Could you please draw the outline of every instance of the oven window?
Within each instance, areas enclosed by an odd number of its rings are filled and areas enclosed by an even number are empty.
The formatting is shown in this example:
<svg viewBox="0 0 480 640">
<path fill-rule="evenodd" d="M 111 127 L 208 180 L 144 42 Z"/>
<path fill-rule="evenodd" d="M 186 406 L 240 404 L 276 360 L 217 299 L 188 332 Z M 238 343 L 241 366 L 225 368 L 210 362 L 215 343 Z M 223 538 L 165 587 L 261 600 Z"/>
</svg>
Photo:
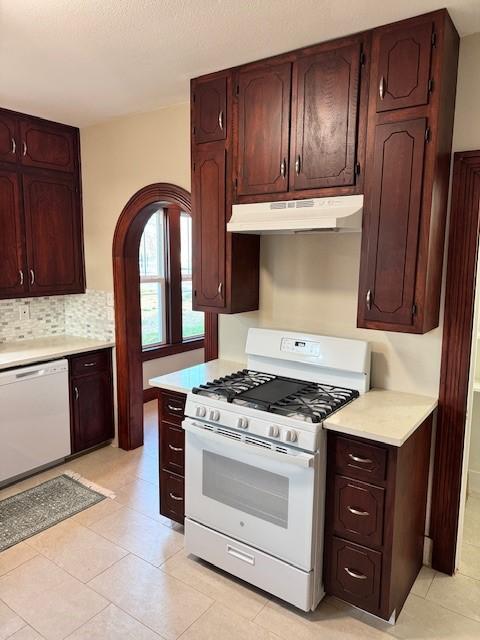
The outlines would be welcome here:
<svg viewBox="0 0 480 640">
<path fill-rule="evenodd" d="M 203 495 L 243 512 L 284 528 L 288 528 L 288 505 L 289 479 L 283 476 L 204 450 L 203 455 Z"/>
</svg>

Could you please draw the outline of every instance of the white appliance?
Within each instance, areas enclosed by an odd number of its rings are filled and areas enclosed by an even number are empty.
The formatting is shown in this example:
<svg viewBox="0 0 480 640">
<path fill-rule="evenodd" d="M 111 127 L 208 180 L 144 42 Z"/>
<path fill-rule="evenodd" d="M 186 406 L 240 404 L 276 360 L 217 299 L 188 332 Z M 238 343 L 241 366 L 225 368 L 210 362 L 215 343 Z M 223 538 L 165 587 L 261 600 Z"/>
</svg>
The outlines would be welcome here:
<svg viewBox="0 0 480 640">
<path fill-rule="evenodd" d="M 66 358 L 56 361 L 0 372 L 0 485 L 5 484 L 27 473 L 63 459 L 71 453 L 69 408 L 68 365 Z"/>
<path fill-rule="evenodd" d="M 241 233 L 266 234 L 284 234 L 314 232 L 360 232 L 362 227 L 363 195 L 349 195 L 351 196 L 328 197 L 286 201 L 239 204 L 233 205 L 231 218 L 227 225 L 227 231 Z"/>
<path fill-rule="evenodd" d="M 323 596 L 322 569 L 326 450 L 322 420 L 369 389 L 370 351 L 368 342 L 261 329 L 250 329 L 247 341 L 248 365 L 247 369 L 208 383 L 188 394 L 183 425 L 186 436 L 185 481 L 185 542 L 187 551 L 306 611 L 315 608 Z"/>
</svg>

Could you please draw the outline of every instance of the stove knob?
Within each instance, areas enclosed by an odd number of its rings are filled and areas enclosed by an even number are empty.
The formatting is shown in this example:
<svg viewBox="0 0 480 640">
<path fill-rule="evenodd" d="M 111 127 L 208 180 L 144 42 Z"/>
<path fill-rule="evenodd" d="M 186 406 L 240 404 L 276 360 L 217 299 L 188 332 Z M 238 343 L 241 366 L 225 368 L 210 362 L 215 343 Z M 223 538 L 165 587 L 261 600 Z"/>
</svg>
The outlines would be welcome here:
<svg viewBox="0 0 480 640">
<path fill-rule="evenodd" d="M 268 430 L 268 436 L 273 437 L 279 437 L 280 433 L 279 429 L 277 426 L 273 425 L 271 425 Z"/>
<path fill-rule="evenodd" d="M 239 417 L 237 421 L 237 428 L 243 429 L 247 429 L 248 427 L 248 421 L 246 418 L 242 417 Z"/>
<path fill-rule="evenodd" d="M 295 442 L 297 439 L 297 433 L 293 430 L 287 430 L 284 435 L 284 440 L 288 442 Z"/>
<path fill-rule="evenodd" d="M 202 406 L 198 406 L 196 409 L 196 416 L 202 418 L 204 418 L 206 415 L 206 408 Z"/>
<path fill-rule="evenodd" d="M 220 418 L 220 414 L 218 410 L 211 410 L 210 413 L 210 420 L 217 422 L 218 422 Z"/>
</svg>

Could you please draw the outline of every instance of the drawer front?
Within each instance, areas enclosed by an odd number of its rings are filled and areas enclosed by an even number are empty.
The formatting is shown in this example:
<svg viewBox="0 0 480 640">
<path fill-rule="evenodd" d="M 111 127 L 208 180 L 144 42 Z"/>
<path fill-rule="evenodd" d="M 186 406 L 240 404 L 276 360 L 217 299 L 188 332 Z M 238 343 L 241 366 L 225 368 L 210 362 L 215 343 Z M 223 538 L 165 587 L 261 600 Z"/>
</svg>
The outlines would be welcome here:
<svg viewBox="0 0 480 640">
<path fill-rule="evenodd" d="M 73 376 L 75 376 L 109 370 L 110 366 L 110 350 L 102 350 L 104 351 L 93 352 L 73 357 L 71 360 L 71 371 Z"/>
<path fill-rule="evenodd" d="M 385 489 L 377 487 L 340 476 L 336 476 L 334 494 L 334 531 L 340 536 L 364 545 L 381 546 L 383 541 L 384 503 Z"/>
<path fill-rule="evenodd" d="M 369 482 L 383 482 L 386 476 L 387 458 L 387 450 L 383 448 L 364 442 L 360 442 L 352 439 L 341 437 L 335 437 L 335 467 L 337 473 Z"/>
<path fill-rule="evenodd" d="M 172 425 L 162 420 L 160 428 L 160 452 L 161 468 L 183 476 L 184 474 L 184 456 L 185 438 L 183 429 L 181 427 Z"/>
<path fill-rule="evenodd" d="M 184 478 L 165 471 L 161 471 L 160 476 L 160 513 L 165 516 L 183 524 L 184 518 Z"/>
<path fill-rule="evenodd" d="M 380 604 L 382 557 L 381 553 L 351 543 L 334 537 L 332 541 L 330 562 L 328 576 L 328 593 L 336 596 L 363 609 L 370 611 L 377 611 Z"/>
<path fill-rule="evenodd" d="M 161 409 L 161 418 L 166 421 L 180 426 L 184 418 L 184 413 L 186 400 L 186 396 L 178 394 L 170 394 L 162 391 L 160 399 Z"/>
</svg>

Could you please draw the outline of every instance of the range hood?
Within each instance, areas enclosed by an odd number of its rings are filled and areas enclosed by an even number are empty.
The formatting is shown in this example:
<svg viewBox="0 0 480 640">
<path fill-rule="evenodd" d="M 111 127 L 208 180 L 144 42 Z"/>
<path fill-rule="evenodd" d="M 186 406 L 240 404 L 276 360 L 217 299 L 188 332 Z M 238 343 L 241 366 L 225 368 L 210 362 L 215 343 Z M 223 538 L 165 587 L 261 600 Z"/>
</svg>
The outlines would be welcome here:
<svg viewBox="0 0 480 640">
<path fill-rule="evenodd" d="M 362 224 L 363 195 L 305 199 L 299 200 L 232 205 L 232 217 L 227 225 L 227 231 L 239 233 L 262 234 L 280 234 L 326 232 L 360 232 Z"/>
</svg>

